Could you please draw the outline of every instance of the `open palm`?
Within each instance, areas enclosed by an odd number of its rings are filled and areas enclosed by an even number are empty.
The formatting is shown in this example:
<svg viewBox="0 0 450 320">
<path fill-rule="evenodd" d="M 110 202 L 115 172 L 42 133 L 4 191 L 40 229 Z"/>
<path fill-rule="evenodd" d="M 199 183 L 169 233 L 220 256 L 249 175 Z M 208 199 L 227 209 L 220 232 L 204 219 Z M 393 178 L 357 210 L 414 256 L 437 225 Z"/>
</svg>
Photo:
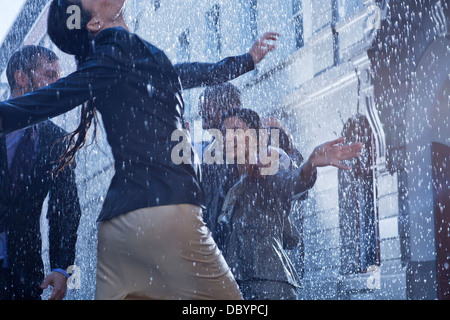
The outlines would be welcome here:
<svg viewBox="0 0 450 320">
<path fill-rule="evenodd" d="M 253 44 L 249 52 L 249 53 L 252 57 L 255 63 L 256 64 L 263 60 L 265 56 L 276 48 L 276 45 L 273 43 L 269 43 L 270 41 L 274 42 L 277 41 L 278 37 L 280 36 L 278 33 L 274 32 L 267 32 Z"/>
<path fill-rule="evenodd" d="M 337 145 L 344 142 L 344 138 L 340 138 L 335 140 L 325 143 L 315 148 L 311 155 L 309 159 L 314 166 L 317 167 L 333 166 L 345 170 L 350 170 L 351 168 L 347 166 L 341 164 L 340 161 L 349 160 L 359 156 L 363 146 L 360 142 L 347 145 Z"/>
</svg>

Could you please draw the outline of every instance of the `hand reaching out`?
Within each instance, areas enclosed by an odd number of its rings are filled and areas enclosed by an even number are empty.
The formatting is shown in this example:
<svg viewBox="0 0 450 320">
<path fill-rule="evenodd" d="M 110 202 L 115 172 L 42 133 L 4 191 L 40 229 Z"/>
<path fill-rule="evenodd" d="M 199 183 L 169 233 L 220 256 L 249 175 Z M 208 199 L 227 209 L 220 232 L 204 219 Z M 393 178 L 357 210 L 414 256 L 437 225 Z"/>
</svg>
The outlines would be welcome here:
<svg viewBox="0 0 450 320">
<path fill-rule="evenodd" d="M 66 277 L 62 274 L 58 272 L 53 272 L 47 276 L 44 281 L 40 286 L 40 288 L 44 290 L 48 288 L 48 286 L 52 286 L 53 288 L 51 296 L 48 300 L 62 300 L 64 297 L 66 293 L 67 287 L 67 281 Z"/>
<path fill-rule="evenodd" d="M 256 64 L 263 60 L 265 56 L 276 48 L 276 45 L 267 43 L 270 39 L 272 41 L 277 41 L 278 37 L 280 36 L 278 33 L 274 32 L 269 32 L 267 33 L 266 33 L 259 39 L 253 44 L 249 52 L 249 53 L 252 57 L 255 63 Z"/>
<path fill-rule="evenodd" d="M 340 138 L 333 141 L 328 142 L 316 147 L 310 156 L 309 159 L 313 167 L 318 167 L 333 166 L 345 170 L 351 170 L 351 168 L 347 166 L 341 164 L 340 161 L 353 159 L 360 156 L 360 152 L 363 148 L 363 144 L 359 142 L 348 145 L 336 145 L 344 142 L 344 138 Z"/>
</svg>

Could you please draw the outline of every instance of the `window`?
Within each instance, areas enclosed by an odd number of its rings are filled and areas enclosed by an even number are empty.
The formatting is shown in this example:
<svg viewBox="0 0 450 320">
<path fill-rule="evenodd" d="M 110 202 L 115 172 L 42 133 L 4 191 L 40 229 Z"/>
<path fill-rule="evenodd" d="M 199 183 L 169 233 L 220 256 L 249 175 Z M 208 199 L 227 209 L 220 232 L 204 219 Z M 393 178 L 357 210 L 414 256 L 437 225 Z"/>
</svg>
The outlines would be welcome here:
<svg viewBox="0 0 450 320">
<path fill-rule="evenodd" d="M 190 35 L 190 31 L 191 30 L 187 29 L 181 33 L 178 37 L 177 58 L 177 63 L 182 63 L 189 62 L 191 53 Z M 183 98 L 185 111 L 185 115 L 189 115 L 191 108 L 191 101 L 192 95 L 189 90 L 183 90 Z"/>
<path fill-rule="evenodd" d="M 252 38 L 253 42 L 254 41 L 257 39 L 258 33 L 258 27 L 257 23 L 258 13 L 258 5 L 257 0 L 251 0 L 249 1 L 250 9 L 250 30 Z"/>
<path fill-rule="evenodd" d="M 0 98 L 1 100 L 5 100 L 8 99 L 9 91 L 9 86 L 7 84 L 1 83 L 0 84 Z"/>
<path fill-rule="evenodd" d="M 212 60 L 219 60 L 221 53 L 221 47 L 220 24 L 220 4 L 215 4 L 206 14 L 205 19 L 206 17 L 206 32 L 207 36 L 206 43 L 207 56 L 211 57 Z"/>
<path fill-rule="evenodd" d="M 348 16 L 350 16 L 356 12 L 364 7 L 364 5 L 363 1 L 357 0 L 338 0 L 338 9 L 339 19 L 343 19 Z"/>
<path fill-rule="evenodd" d="M 156 11 L 160 8 L 161 4 L 161 0 L 154 0 L 154 11 Z"/>
<path fill-rule="evenodd" d="M 375 201 L 376 190 L 374 181 L 375 177 L 375 147 L 374 137 L 368 121 L 364 116 L 357 116 L 349 120 L 344 127 L 343 134 L 347 143 L 360 142 L 364 143 L 364 148 L 361 157 L 353 160 L 353 170 L 349 171 L 339 170 L 338 176 L 339 182 L 339 213 L 341 244 L 341 272 L 344 274 L 363 272 L 367 272 L 369 267 L 379 265 L 380 261 L 379 254 L 379 242 L 377 208 Z"/>
<path fill-rule="evenodd" d="M 295 38 L 295 44 L 297 49 L 303 47 L 304 43 L 303 22 L 303 15 L 302 4 L 301 0 L 292 0 L 293 10 L 293 19 Z"/>
<path fill-rule="evenodd" d="M 178 63 L 186 62 L 190 61 L 190 31 L 191 30 L 187 29 L 178 37 L 178 52 L 177 59 Z"/>
</svg>

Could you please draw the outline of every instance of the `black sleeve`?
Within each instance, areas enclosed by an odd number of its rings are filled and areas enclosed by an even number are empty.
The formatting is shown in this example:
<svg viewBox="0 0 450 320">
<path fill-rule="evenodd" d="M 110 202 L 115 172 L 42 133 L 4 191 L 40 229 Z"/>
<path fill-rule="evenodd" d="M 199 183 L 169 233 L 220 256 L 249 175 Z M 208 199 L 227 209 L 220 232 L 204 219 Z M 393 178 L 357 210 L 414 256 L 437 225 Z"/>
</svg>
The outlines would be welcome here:
<svg viewBox="0 0 450 320">
<path fill-rule="evenodd" d="M 75 254 L 75 249 L 77 238 L 77 232 L 81 216 L 81 212 L 76 183 L 75 166 L 72 165 L 63 169 L 58 176 L 53 178 L 52 184 L 50 190 L 47 216 L 49 223 L 49 247 L 50 265 L 52 269 L 59 268 L 65 270 L 70 266 L 74 264 Z"/>
<path fill-rule="evenodd" d="M 299 231 L 296 226 L 292 223 L 290 215 L 285 215 L 284 217 L 283 232 L 283 249 L 290 250 L 292 250 L 296 248 L 299 244 L 301 239 L 300 240 L 301 235 Z"/>
<path fill-rule="evenodd" d="M 109 47 L 101 48 L 96 48 L 96 54 L 88 58 L 77 71 L 62 79 L 48 86 L 20 97 L 8 100 L 0 103 L 1 125 L 1 131 L 6 133 L 32 125 L 67 112 L 97 95 L 116 87 L 125 76 L 124 68 L 120 68 L 115 58 L 109 53 L 114 51 L 115 47 L 108 43 Z M 116 51 L 121 49 L 117 46 Z"/>
<path fill-rule="evenodd" d="M 255 65 L 253 59 L 249 53 L 238 56 L 225 58 L 217 63 L 184 63 L 175 65 L 174 67 L 180 78 L 183 88 L 187 89 L 192 88 L 206 86 L 212 86 L 232 80 L 254 69 Z"/>
<path fill-rule="evenodd" d="M 279 194 L 283 202 L 286 202 L 299 199 L 303 195 L 310 189 L 314 186 L 317 178 L 317 169 L 314 169 L 312 176 L 310 180 L 306 181 L 302 178 L 302 172 L 304 165 L 295 170 L 281 170 L 276 174 L 271 176 L 267 176 L 269 180 L 270 193 L 271 191 L 274 194 Z"/>
</svg>

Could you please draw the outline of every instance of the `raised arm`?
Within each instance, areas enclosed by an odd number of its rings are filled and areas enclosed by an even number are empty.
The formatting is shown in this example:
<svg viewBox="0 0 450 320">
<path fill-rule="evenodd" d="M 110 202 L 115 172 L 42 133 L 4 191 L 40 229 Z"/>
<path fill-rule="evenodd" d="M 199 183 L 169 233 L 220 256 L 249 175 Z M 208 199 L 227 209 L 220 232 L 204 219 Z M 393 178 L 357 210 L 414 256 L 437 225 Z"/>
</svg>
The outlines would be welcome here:
<svg viewBox="0 0 450 320">
<path fill-rule="evenodd" d="M 180 78 L 183 86 L 186 89 L 205 86 L 212 86 L 232 80 L 254 69 L 256 64 L 260 62 L 270 51 L 274 50 L 276 46 L 273 44 L 269 44 L 268 41 L 276 41 L 279 34 L 272 32 L 270 32 L 265 34 L 253 44 L 249 52 L 246 54 L 238 56 L 225 58 L 217 63 L 184 63 L 176 65 L 174 67 Z"/>
<path fill-rule="evenodd" d="M 112 60 L 104 56 L 98 59 L 94 58 L 89 60 L 84 64 L 77 71 L 62 79 L 48 86 L 20 97 L 0 102 L 0 131 L 6 133 L 32 125 L 67 112 L 92 98 L 97 94 L 105 91 L 116 85 L 119 78 L 124 76 L 122 71 L 119 70 Z"/>
<path fill-rule="evenodd" d="M 49 300 L 59 300 L 64 297 L 66 290 L 66 276 L 62 278 L 58 273 L 63 274 L 70 266 L 74 264 L 77 238 L 77 232 L 81 216 L 81 210 L 78 195 L 74 164 L 63 170 L 52 182 L 50 192 L 47 217 L 49 222 L 49 251 L 50 265 L 52 272 L 45 279 L 43 284 L 45 289 L 47 284 L 53 287 L 52 294 Z M 63 146 L 58 146 L 59 156 L 63 151 Z M 62 283 L 57 282 L 57 277 L 61 278 Z"/>
<path fill-rule="evenodd" d="M 73 164 L 61 171 L 59 175 L 54 178 L 50 189 L 49 202 L 47 216 L 49 223 L 49 229 L 50 265 L 52 269 L 58 268 L 66 270 L 71 265 L 73 265 L 75 258 L 75 247 L 77 239 L 77 232 L 82 212 L 81 210 L 76 182 L 75 165 Z"/>
<path fill-rule="evenodd" d="M 335 140 L 325 143 L 315 148 L 310 156 L 303 166 L 302 175 L 303 178 L 306 179 L 311 176 L 314 170 L 318 167 L 333 166 L 343 170 L 351 170 L 351 168 L 340 163 L 341 161 L 350 160 L 360 156 L 360 152 L 363 147 L 362 143 L 355 143 L 347 145 L 337 145 L 344 142 L 346 140 L 344 138 L 340 138 Z"/>
<path fill-rule="evenodd" d="M 342 161 L 349 160 L 360 156 L 360 152 L 363 147 L 362 143 L 357 143 L 346 145 L 337 145 L 344 142 L 344 137 L 333 141 L 327 142 L 315 148 L 314 150 L 308 159 L 303 165 L 294 171 L 280 171 L 279 174 L 283 177 L 271 184 L 274 188 L 274 193 L 281 188 L 284 192 L 280 193 L 284 196 L 286 201 L 292 199 L 297 199 L 314 186 L 317 178 L 317 167 L 334 166 L 343 170 L 351 170 L 351 168 L 340 163 Z M 268 176 L 268 178 L 277 179 L 275 174 L 274 176 Z"/>
</svg>

